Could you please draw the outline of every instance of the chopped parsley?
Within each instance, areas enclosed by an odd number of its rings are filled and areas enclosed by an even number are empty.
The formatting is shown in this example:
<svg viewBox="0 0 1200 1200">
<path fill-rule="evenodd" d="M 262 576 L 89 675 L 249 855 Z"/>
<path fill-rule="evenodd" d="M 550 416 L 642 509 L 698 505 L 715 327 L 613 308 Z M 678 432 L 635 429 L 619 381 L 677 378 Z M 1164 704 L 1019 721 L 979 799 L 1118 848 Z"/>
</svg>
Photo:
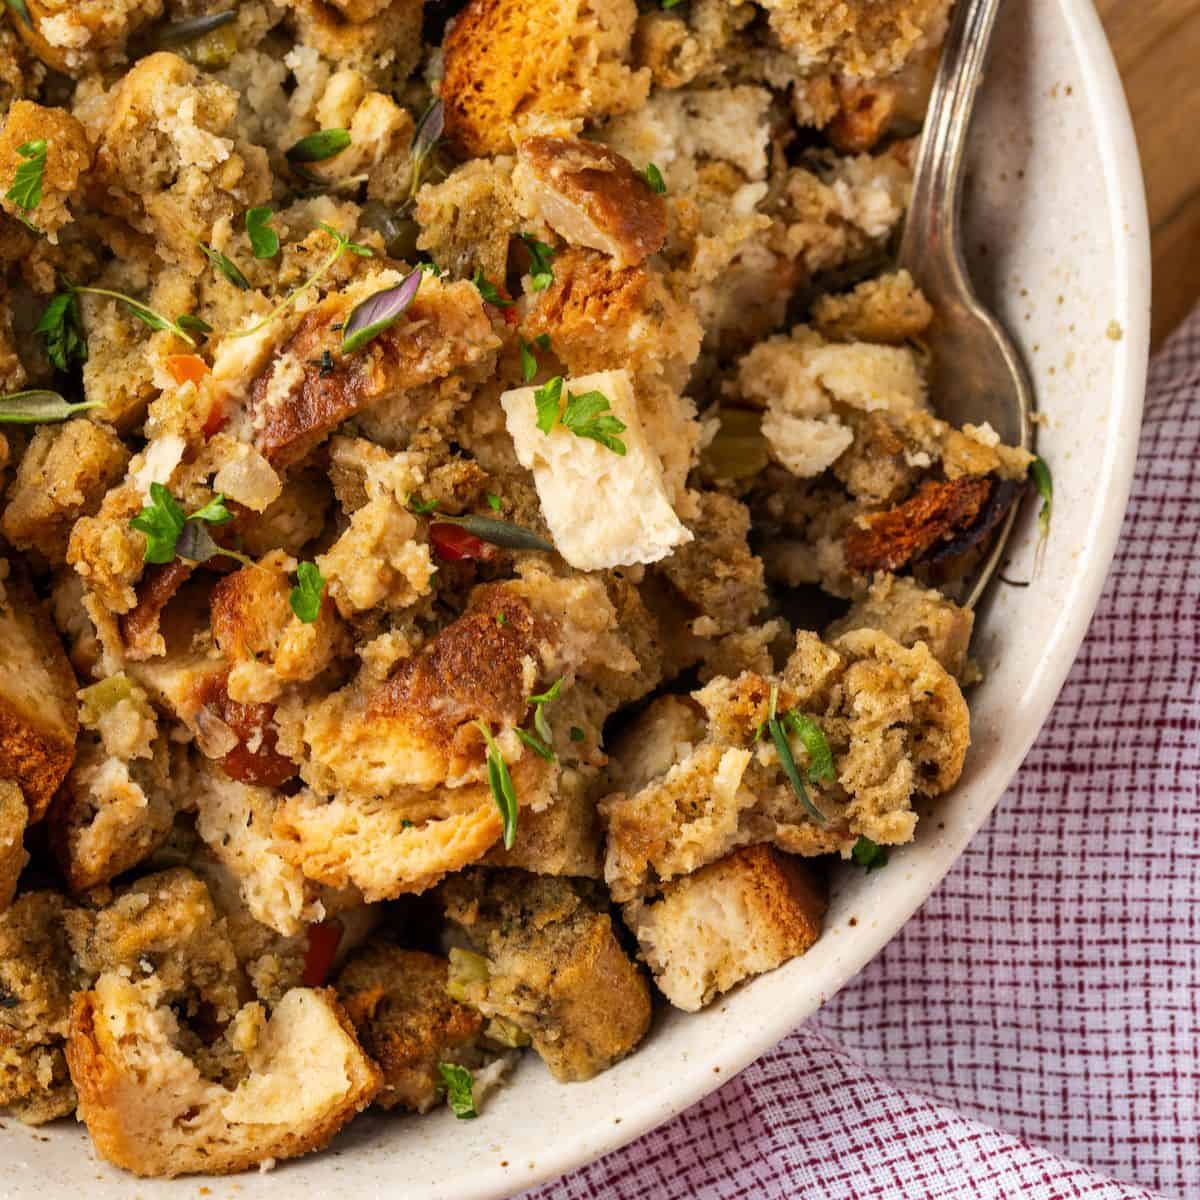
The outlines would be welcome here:
<svg viewBox="0 0 1200 1200">
<path fill-rule="evenodd" d="M 597 441 L 613 452 L 623 456 L 627 453 L 626 445 L 617 435 L 625 431 L 628 427 L 612 413 L 609 400 L 599 391 L 591 391 L 577 395 L 568 392 L 566 404 L 562 406 L 563 380 L 561 376 L 556 376 L 534 391 L 534 399 L 537 410 L 537 427 L 548 435 L 558 423 L 576 436 Z"/>
<path fill-rule="evenodd" d="M 556 252 L 553 247 L 539 240 L 532 235 L 523 233 L 519 235 L 529 252 L 531 260 L 530 274 L 533 291 L 538 292 L 547 289 L 554 280 L 552 264 Z"/>
<path fill-rule="evenodd" d="M 300 562 L 297 568 L 297 584 L 289 592 L 289 604 L 292 611 L 300 621 L 306 624 L 313 624 L 319 616 L 325 581 L 320 571 L 314 562 Z"/>
<path fill-rule="evenodd" d="M 827 740 L 820 727 L 814 719 L 793 709 L 783 715 L 782 719 L 786 727 L 799 737 L 809 757 L 809 766 L 806 774 L 808 782 L 813 784 L 835 779 L 832 753 Z"/>
<path fill-rule="evenodd" d="M 438 1062 L 437 1068 L 449 1107 L 456 1117 L 461 1120 L 477 1118 L 478 1114 L 473 1094 L 473 1077 L 471 1072 L 463 1067 L 452 1063 Z"/>
<path fill-rule="evenodd" d="M 474 722 L 483 735 L 487 748 L 486 762 L 489 786 L 502 819 L 504 849 L 511 849 L 515 842 L 518 819 L 518 802 L 513 783 L 505 761 L 487 725 L 481 719 Z"/>
<path fill-rule="evenodd" d="M 56 294 L 48 304 L 33 331 L 45 337 L 47 355 L 53 365 L 63 372 L 70 371 L 73 365 L 87 361 L 88 351 L 78 300 L 74 290 L 66 290 Z"/>
<path fill-rule="evenodd" d="M 484 301 L 498 308 L 504 308 L 511 307 L 515 302 L 509 299 L 505 299 L 500 293 L 496 285 L 483 275 L 482 268 L 477 267 L 472 281 L 480 293 Z"/>
<path fill-rule="evenodd" d="M 251 290 L 251 284 L 244 274 L 231 259 L 221 252 L 201 242 L 197 242 L 199 248 L 209 260 L 228 281 L 240 290 L 246 291 Z"/>
<path fill-rule="evenodd" d="M 852 847 L 851 854 L 853 861 L 858 865 L 865 868 L 868 874 L 886 866 L 889 860 L 889 855 L 886 848 L 876 843 L 866 836 L 860 836 Z"/>
<path fill-rule="evenodd" d="M 189 516 L 161 483 L 151 483 L 149 502 L 130 522 L 131 527 L 145 535 L 147 540 L 143 560 L 148 563 L 168 563 L 178 554 L 193 561 L 204 561 L 215 553 L 228 554 L 232 557 L 241 557 L 216 546 L 202 526 L 223 524 L 231 520 L 233 515 L 224 504 L 224 498 L 220 493 Z"/>
<path fill-rule="evenodd" d="M 5 196 L 26 213 L 33 211 L 40 204 L 43 194 L 43 185 L 48 144 L 44 138 L 26 142 L 17 148 L 17 153 L 23 161 L 17 167 L 12 184 Z"/>
<path fill-rule="evenodd" d="M 643 173 L 643 177 L 650 188 L 657 194 L 661 195 L 666 193 L 667 188 L 661 172 L 657 166 L 652 162 L 648 163 Z"/>
<path fill-rule="evenodd" d="M 569 733 L 570 739 L 573 743 L 578 743 L 583 741 L 585 737 L 584 731 L 579 726 L 571 726 Z"/>
<path fill-rule="evenodd" d="M 407 506 L 414 514 L 423 515 L 432 512 L 438 508 L 440 501 L 436 499 L 425 501 L 414 495 L 410 495 L 407 499 Z"/>
<path fill-rule="evenodd" d="M 534 338 L 532 343 L 527 342 L 522 338 L 518 338 L 523 381 L 527 384 L 532 382 L 538 372 L 538 361 L 533 351 L 535 347 L 546 352 L 550 346 L 549 334 L 544 333 Z"/>
<path fill-rule="evenodd" d="M 339 128 L 319 130 L 300 139 L 285 152 L 285 156 L 291 164 L 304 164 L 324 161 L 331 158 L 345 149 L 351 144 L 351 136 L 347 130 Z"/>
<path fill-rule="evenodd" d="M 488 491 L 485 498 L 490 508 L 495 512 L 500 512 L 502 505 L 501 497 Z"/>
<path fill-rule="evenodd" d="M 248 209 L 245 215 L 245 226 L 254 257 L 261 259 L 269 259 L 275 257 L 280 251 L 280 241 L 278 235 L 269 225 L 274 214 L 269 206 L 259 206 Z"/>
</svg>

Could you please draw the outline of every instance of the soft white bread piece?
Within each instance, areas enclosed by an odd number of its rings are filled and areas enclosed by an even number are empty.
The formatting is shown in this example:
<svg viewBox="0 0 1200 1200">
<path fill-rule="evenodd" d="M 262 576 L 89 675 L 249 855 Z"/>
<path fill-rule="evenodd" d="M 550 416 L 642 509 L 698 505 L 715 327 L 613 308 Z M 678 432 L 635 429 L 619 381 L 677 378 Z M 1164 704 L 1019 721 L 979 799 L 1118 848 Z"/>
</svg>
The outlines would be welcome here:
<svg viewBox="0 0 1200 1200">
<path fill-rule="evenodd" d="M 246 1039 L 244 1078 L 232 1089 L 207 1079 L 179 1045 L 180 1025 L 171 1007 L 154 1007 L 138 987 L 116 973 L 106 973 L 74 1000 L 66 1055 L 79 1097 L 79 1117 L 87 1125 L 100 1157 L 142 1176 L 172 1177 L 197 1172 L 220 1174 L 236 1172 L 273 1159 L 291 1158 L 325 1146 L 339 1129 L 370 1102 L 383 1082 L 380 1072 L 359 1047 L 351 1023 L 331 990 L 291 989 L 264 1024 L 260 1005 L 246 1005 L 234 1022 Z"/>
<path fill-rule="evenodd" d="M 0 914 L 11 904 L 19 875 L 27 858 L 23 846 L 23 838 L 28 815 L 24 799 L 19 787 L 13 781 L 0 779 Z"/>
<path fill-rule="evenodd" d="M 627 450 L 623 455 L 594 440 L 576 435 L 559 423 L 548 434 L 539 429 L 534 387 L 518 388 L 503 393 L 501 401 L 521 465 L 532 471 L 544 514 L 557 549 L 571 566 L 584 571 L 658 561 L 693 537 L 672 508 L 663 480 L 661 462 L 646 438 L 629 372 L 622 369 L 569 379 L 563 383 L 563 399 L 596 390 L 607 398 L 612 412 L 627 428 L 619 435 Z"/>
<path fill-rule="evenodd" d="M 767 845 L 745 847 L 667 886 L 661 898 L 648 904 L 636 901 L 624 906 L 626 922 L 634 932 L 658 986 L 675 1007 L 694 1012 L 742 980 L 771 969 L 807 950 L 819 937 L 827 901 L 808 865 Z"/>
<path fill-rule="evenodd" d="M 78 729 L 76 678 L 56 632 L 24 575 L 11 563 L 0 558 L 0 778 L 11 778 L 20 786 L 29 807 L 30 823 L 40 819 L 72 762 Z"/>
</svg>

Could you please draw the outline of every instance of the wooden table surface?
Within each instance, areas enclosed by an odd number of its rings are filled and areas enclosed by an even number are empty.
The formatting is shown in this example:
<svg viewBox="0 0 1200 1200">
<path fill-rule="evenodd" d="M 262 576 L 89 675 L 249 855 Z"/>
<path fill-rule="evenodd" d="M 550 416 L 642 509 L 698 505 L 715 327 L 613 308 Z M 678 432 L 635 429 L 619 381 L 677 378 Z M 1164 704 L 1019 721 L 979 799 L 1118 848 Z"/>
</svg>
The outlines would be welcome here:
<svg viewBox="0 0 1200 1200">
<path fill-rule="evenodd" d="M 1123 76 L 1137 134 L 1146 179 L 1153 248 L 1153 338 L 1157 345 L 1200 299 L 1200 0 L 1096 0 Z"/>
</svg>

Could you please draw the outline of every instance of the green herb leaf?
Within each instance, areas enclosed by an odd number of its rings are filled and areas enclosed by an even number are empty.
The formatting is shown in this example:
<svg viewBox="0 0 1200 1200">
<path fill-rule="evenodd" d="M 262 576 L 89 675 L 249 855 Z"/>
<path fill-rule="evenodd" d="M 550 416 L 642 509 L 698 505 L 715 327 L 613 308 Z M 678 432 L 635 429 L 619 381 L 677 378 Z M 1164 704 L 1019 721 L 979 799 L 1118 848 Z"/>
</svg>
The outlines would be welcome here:
<svg viewBox="0 0 1200 1200">
<path fill-rule="evenodd" d="M 808 715 L 791 710 L 783 716 L 784 724 L 801 739 L 810 760 L 807 775 L 808 782 L 813 784 L 834 779 L 835 775 L 832 753 L 824 734 L 817 722 Z"/>
<path fill-rule="evenodd" d="M 49 390 L 35 389 L 0 396 L 0 424 L 31 424 L 63 421 L 77 413 L 101 406 L 102 401 L 94 400 L 75 403 L 67 401 L 61 394 Z"/>
<path fill-rule="evenodd" d="M 36 139 L 25 143 L 17 148 L 17 153 L 24 161 L 17 166 L 12 185 L 5 196 L 26 212 L 33 211 L 41 201 L 43 193 L 43 181 L 46 163 L 47 143 L 45 139 Z"/>
<path fill-rule="evenodd" d="M 852 847 L 851 854 L 853 860 L 856 864 L 865 868 L 868 874 L 886 866 L 889 860 L 889 855 L 886 848 L 877 844 L 865 836 L 860 836 Z"/>
<path fill-rule="evenodd" d="M 171 332 L 189 345 L 195 347 L 197 343 L 186 331 L 179 321 L 174 321 L 141 302 L 121 293 L 105 289 L 88 286 L 67 285 L 76 293 L 98 295 L 113 299 L 125 305 L 135 318 L 153 330 Z M 188 318 L 189 321 L 198 321 L 198 318 Z"/>
<path fill-rule="evenodd" d="M 779 718 L 772 715 L 767 722 L 767 728 L 773 742 L 781 765 L 792 788 L 811 818 L 819 825 L 825 825 L 824 814 L 813 803 L 809 797 L 796 765 L 783 725 Z"/>
<path fill-rule="evenodd" d="M 561 417 L 563 426 L 579 437 L 595 440 L 613 452 L 623 456 L 627 451 L 625 444 L 616 436 L 626 430 L 627 426 L 611 412 L 609 400 L 600 391 L 590 391 L 577 395 L 568 393 L 567 403 Z"/>
<path fill-rule="evenodd" d="M 643 177 L 652 190 L 657 194 L 665 194 L 667 189 L 666 185 L 660 170 L 653 162 L 648 163 L 643 173 Z"/>
<path fill-rule="evenodd" d="M 225 278 L 240 290 L 247 291 L 251 289 L 251 284 L 234 262 L 221 252 L 201 242 L 197 242 L 199 248 Z"/>
<path fill-rule="evenodd" d="M 564 677 L 560 677 L 548 688 L 543 692 L 529 697 L 529 703 L 537 705 L 550 703 L 558 699 L 564 681 Z"/>
<path fill-rule="evenodd" d="M 269 225 L 274 213 L 269 206 L 259 206 L 248 209 L 245 215 L 245 226 L 247 235 L 250 241 L 254 257 L 261 259 L 269 259 L 274 257 L 280 252 L 280 241 L 278 235 Z"/>
<path fill-rule="evenodd" d="M 318 619 L 325 582 L 323 576 L 314 562 L 300 562 L 297 568 L 297 585 L 289 592 L 289 602 L 291 609 L 300 621 L 306 624 L 312 624 Z"/>
<path fill-rule="evenodd" d="M 477 267 L 472 281 L 479 291 L 484 300 L 495 307 L 503 309 L 511 306 L 516 302 L 503 298 L 494 284 L 483 275 L 482 268 Z"/>
<path fill-rule="evenodd" d="M 532 382 L 538 372 L 538 363 L 530 345 L 523 338 L 519 338 L 519 347 L 520 359 L 523 381 L 527 384 Z"/>
<path fill-rule="evenodd" d="M 569 733 L 570 739 L 573 743 L 578 743 L 583 741 L 585 737 L 584 731 L 579 726 L 571 726 Z"/>
<path fill-rule="evenodd" d="M 45 336 L 47 355 L 53 365 L 63 372 L 69 371 L 75 363 L 81 363 L 87 360 L 88 350 L 77 297 L 71 289 L 57 294 L 51 299 L 34 329 L 35 333 Z"/>
<path fill-rule="evenodd" d="M 175 556 L 176 544 L 187 520 L 183 509 L 161 483 L 151 483 L 149 491 L 149 503 L 129 522 L 132 528 L 145 534 L 147 541 L 143 560 L 148 563 L 169 563 Z"/>
<path fill-rule="evenodd" d="M 1049 535 L 1052 512 L 1053 492 L 1053 485 L 1049 467 L 1041 457 L 1036 457 L 1030 466 L 1030 473 L 1042 503 L 1038 518 L 1040 538 L 1044 541 Z"/>
<path fill-rule="evenodd" d="M 502 504 L 501 498 L 496 494 L 489 492 L 486 495 L 486 500 L 489 506 L 493 511 L 498 512 L 501 510 Z"/>
<path fill-rule="evenodd" d="M 478 1115 L 473 1094 L 473 1077 L 471 1072 L 465 1068 L 455 1064 L 439 1062 L 437 1068 L 446 1095 L 448 1106 L 458 1119 L 475 1119 Z"/>
<path fill-rule="evenodd" d="M 349 252 L 362 257 L 373 257 L 373 251 L 369 248 L 353 242 L 334 228 L 323 222 L 318 226 L 334 239 L 335 245 L 333 250 L 312 275 L 292 291 L 261 320 L 248 328 L 224 335 L 231 339 L 249 336 L 264 328 L 294 303 L 297 297 L 310 287 L 316 286 L 344 253 Z"/>
<path fill-rule="evenodd" d="M 221 546 L 213 539 L 208 526 L 200 519 L 188 518 L 175 544 L 175 555 L 192 562 L 201 563 L 218 556 L 228 557 L 247 564 L 251 561 L 247 556 Z"/>
<path fill-rule="evenodd" d="M 481 719 L 474 722 L 483 735 L 487 748 L 487 766 L 488 778 L 493 797 L 501 815 L 503 832 L 503 845 L 507 850 L 514 846 L 517 828 L 519 807 L 513 783 L 504 759 L 487 725 Z"/>
<path fill-rule="evenodd" d="M 7 6 L 28 28 L 32 28 L 32 21 L 25 0 L 5 0 Z"/>
<path fill-rule="evenodd" d="M 329 159 L 347 148 L 352 143 L 348 130 L 337 128 L 319 130 L 300 139 L 285 152 L 285 156 L 290 163 L 299 164 L 319 162 Z"/>
<path fill-rule="evenodd" d="M 441 98 L 435 98 L 428 107 L 418 122 L 414 130 L 410 153 L 411 159 L 411 170 L 408 200 L 410 204 L 414 200 L 423 178 L 426 164 L 441 139 L 444 129 L 444 106 Z"/>
<path fill-rule="evenodd" d="M 233 519 L 233 513 L 225 506 L 223 493 L 217 493 L 209 502 L 191 514 L 188 519 L 201 521 L 215 525 L 223 524 Z"/>
<path fill-rule="evenodd" d="M 461 526 L 480 540 L 508 549 L 553 552 L 555 547 L 548 541 L 524 527 L 496 518 L 480 514 L 464 514 L 457 516 L 442 515 L 439 520 Z"/>
<path fill-rule="evenodd" d="M 545 692 L 529 697 L 529 703 L 534 706 L 534 726 L 540 736 L 548 746 L 552 745 L 554 740 L 552 731 L 544 711 L 545 706 L 557 700 L 563 684 L 563 677 L 559 677 Z"/>
<path fill-rule="evenodd" d="M 356 351 L 396 323 L 415 299 L 424 276 L 420 269 L 415 269 L 399 284 L 374 293 L 355 306 L 344 324 L 342 348 L 343 354 L 350 354 Z"/>
<path fill-rule="evenodd" d="M 526 730 L 517 727 L 514 731 L 519 739 L 545 760 L 553 762 L 555 755 L 553 750 L 545 741 Z"/>
<path fill-rule="evenodd" d="M 410 495 L 407 500 L 407 506 L 414 514 L 423 515 L 431 512 L 438 508 L 440 502 L 436 499 L 424 501 L 414 495 Z"/>
<path fill-rule="evenodd" d="M 446 274 L 445 270 L 437 265 L 433 260 L 423 260 L 416 265 L 421 271 L 434 277 L 438 278 Z"/>
<path fill-rule="evenodd" d="M 528 249 L 531 259 L 530 277 L 533 291 L 538 292 L 547 289 L 554 280 L 552 264 L 556 251 L 552 246 L 540 241 L 530 234 L 521 233 L 520 237 Z"/>
<path fill-rule="evenodd" d="M 561 398 L 563 387 L 563 380 L 561 376 L 556 376 L 534 390 L 534 399 L 537 411 L 537 428 L 548 435 L 561 418 Z"/>
<path fill-rule="evenodd" d="M 167 24 L 158 34 L 157 43 L 159 47 L 168 48 L 185 44 L 234 21 L 237 15 L 236 11 L 228 10 L 218 13 L 207 14 Z"/>
<path fill-rule="evenodd" d="M 674 8 L 685 1 L 683 0 L 661 0 L 661 6 L 663 10 L 669 10 Z"/>
<path fill-rule="evenodd" d="M 182 314 L 176 318 L 176 324 L 181 328 L 202 334 L 209 334 L 213 332 L 213 328 L 210 324 L 194 314 Z"/>
</svg>

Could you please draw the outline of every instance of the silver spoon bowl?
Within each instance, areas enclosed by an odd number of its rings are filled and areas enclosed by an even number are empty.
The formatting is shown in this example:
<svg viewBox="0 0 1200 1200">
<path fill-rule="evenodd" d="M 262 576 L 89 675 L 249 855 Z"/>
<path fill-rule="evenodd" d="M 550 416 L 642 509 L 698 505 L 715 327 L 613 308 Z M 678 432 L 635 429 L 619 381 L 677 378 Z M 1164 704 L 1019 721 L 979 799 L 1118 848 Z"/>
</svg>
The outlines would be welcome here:
<svg viewBox="0 0 1200 1200">
<path fill-rule="evenodd" d="M 1005 443 L 1031 449 L 1032 386 L 1025 367 L 1007 332 L 975 296 L 962 254 L 960 227 L 963 163 L 967 136 L 1001 0 L 958 0 L 948 29 L 916 159 L 912 197 L 898 252 L 898 265 L 908 270 L 933 306 L 935 315 L 927 336 L 931 359 L 930 385 L 941 416 L 956 425 L 989 423 Z M 963 585 L 962 603 L 973 608 L 999 564 L 1019 508 L 1014 504 L 996 533 L 990 549 Z"/>
</svg>

